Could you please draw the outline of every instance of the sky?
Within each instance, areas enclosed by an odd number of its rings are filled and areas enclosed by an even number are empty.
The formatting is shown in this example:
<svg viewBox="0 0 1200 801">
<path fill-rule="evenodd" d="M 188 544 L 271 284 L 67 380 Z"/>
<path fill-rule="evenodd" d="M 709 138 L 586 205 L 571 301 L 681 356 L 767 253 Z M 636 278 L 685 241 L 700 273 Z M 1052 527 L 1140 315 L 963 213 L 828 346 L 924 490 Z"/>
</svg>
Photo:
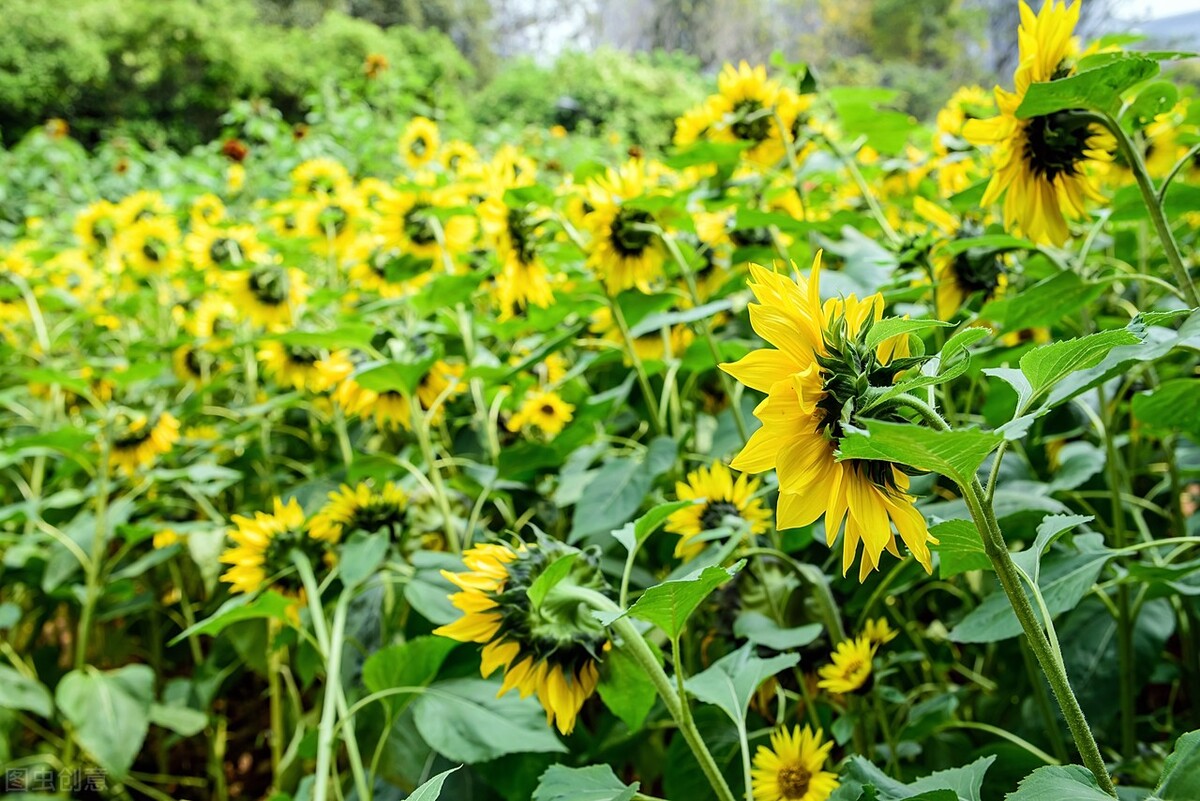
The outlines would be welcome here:
<svg viewBox="0 0 1200 801">
<path fill-rule="evenodd" d="M 1200 11 L 1200 0 L 1124 0 L 1121 5 L 1126 6 L 1128 15 L 1132 17 L 1161 18 L 1189 12 Z"/>
</svg>

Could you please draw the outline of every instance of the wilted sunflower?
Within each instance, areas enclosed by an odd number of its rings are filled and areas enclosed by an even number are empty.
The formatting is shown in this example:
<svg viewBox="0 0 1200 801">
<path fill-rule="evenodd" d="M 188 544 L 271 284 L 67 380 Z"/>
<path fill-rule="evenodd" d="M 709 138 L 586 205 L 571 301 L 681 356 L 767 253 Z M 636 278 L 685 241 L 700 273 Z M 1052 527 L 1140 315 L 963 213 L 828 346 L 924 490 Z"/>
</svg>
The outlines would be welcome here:
<svg viewBox="0 0 1200 801">
<path fill-rule="evenodd" d="M 264 364 L 266 373 L 278 384 L 291 387 L 299 391 L 322 392 L 336 385 L 352 372 L 353 366 L 346 351 L 326 352 L 319 348 L 303 345 L 293 345 L 274 340 L 264 343 L 257 355 Z"/>
<path fill-rule="evenodd" d="M 221 280 L 232 306 L 256 324 L 269 329 L 278 329 L 291 323 L 296 310 L 303 302 L 307 293 L 307 282 L 303 272 L 295 268 L 286 268 L 273 264 L 261 264 L 246 270 L 222 273 Z"/>
<path fill-rule="evenodd" d="M 994 174 L 980 203 L 986 207 L 1003 196 L 1005 225 L 1040 243 L 1063 244 L 1069 236 L 1066 218 L 1077 219 L 1085 214 L 1086 199 L 1104 200 L 1089 172 L 1095 164 L 1111 161 L 1115 142 L 1111 134 L 1095 123 L 1079 119 L 1069 110 L 1021 120 L 1015 115 L 1032 84 L 1062 79 L 1074 75 L 1078 44 L 1073 34 L 1082 4 L 1065 5 L 1053 0 L 1047 0 L 1036 16 L 1025 2 L 1020 3 L 1019 63 L 1014 76 L 1015 92 L 1011 93 L 997 87 L 995 93 L 999 116 L 986 120 L 970 120 L 963 127 L 964 138 L 976 145 L 992 145 Z"/>
<path fill-rule="evenodd" d="M 286 505 L 278 497 L 273 500 L 273 513 L 256 512 L 253 518 L 237 515 L 230 517 L 234 527 L 228 534 L 234 545 L 221 555 L 220 562 L 231 566 L 221 575 L 221 581 L 230 583 L 232 593 L 252 593 L 263 587 L 268 581 L 288 572 L 292 569 L 291 551 L 300 548 L 312 559 L 319 557 L 324 545 L 306 534 L 304 512 L 294 497 Z M 299 582 L 292 582 L 284 590 L 299 590 Z"/>
<path fill-rule="evenodd" d="M 573 730 L 580 709 L 595 690 L 599 679 L 598 663 L 606 638 L 605 630 L 593 616 L 590 607 L 571 594 L 572 587 L 603 591 L 606 587 L 594 554 L 582 551 L 572 562 L 569 574 L 555 585 L 536 606 L 527 591 L 546 568 L 575 549 L 550 540 L 538 545 L 522 545 L 516 550 L 504 544 L 480 544 L 463 553 L 466 570 L 460 573 L 441 571 L 444 576 L 462 590 L 449 598 L 465 615 L 451 624 L 435 629 L 434 633 L 463 642 L 483 643 L 481 673 L 486 678 L 499 668 L 505 671 L 499 696 L 515 688 L 523 698 L 535 693 L 547 714 L 547 723 L 566 735 Z"/>
<path fill-rule="evenodd" d="M 655 224 L 653 213 L 632 203 L 650 191 L 651 183 L 646 167 L 639 159 L 630 161 L 618 170 L 609 169 L 604 178 L 594 180 L 589 188 L 588 197 L 592 210 L 583 220 L 592 233 L 588 264 L 612 294 L 634 287 L 645 293 L 652 292 L 652 285 L 662 277 L 666 251 L 660 238 L 646 227 Z"/>
<path fill-rule="evenodd" d="M 871 678 L 873 658 L 877 647 L 865 634 L 854 639 L 847 639 L 840 642 L 831 656 L 832 663 L 818 669 L 820 677 L 819 687 L 836 694 L 844 694 L 851 693 L 861 688 Z"/>
<path fill-rule="evenodd" d="M 575 406 L 565 401 L 554 391 L 537 391 L 527 395 L 519 409 L 507 422 L 507 429 L 512 432 L 518 432 L 527 427 L 534 427 L 550 438 L 557 436 L 572 419 Z"/>
<path fill-rule="evenodd" d="M 853 295 L 821 303 L 819 287 L 820 252 L 816 253 L 810 278 L 793 280 L 752 263 L 750 287 L 758 302 L 748 305 L 753 330 L 776 348 L 754 351 L 738 362 L 719 366 L 746 386 L 769 395 L 754 412 L 763 423 L 731 464 L 735 469 L 755 473 L 777 469 L 780 492 L 776 525 L 781 529 L 807 526 L 824 514 L 827 542 L 831 547 L 844 523 L 843 572 L 848 572 L 862 546 L 859 579 L 878 567 L 883 550 L 899 556 L 892 524 L 926 572 L 931 571 L 930 536 L 924 517 L 914 508 L 907 475 L 887 461 L 836 459 L 848 407 L 853 410 L 862 387 L 891 385 L 899 369 L 914 365 L 908 357 L 908 336 L 893 337 L 871 350 L 863 340 L 872 323 L 882 317 L 883 298 L 877 294 L 860 300 Z"/>
<path fill-rule="evenodd" d="M 109 463 L 128 475 L 133 475 L 140 469 L 153 463 L 158 456 L 169 452 L 179 437 L 179 421 L 166 411 L 157 414 L 152 423 L 149 415 L 120 413 L 114 422 L 114 432 L 110 446 Z"/>
<path fill-rule="evenodd" d="M 372 533 L 386 531 L 393 539 L 398 540 L 403 536 L 407 498 L 403 490 L 390 481 L 377 491 L 368 483 L 362 482 L 353 487 L 343 484 L 338 491 L 329 493 L 329 500 L 313 517 L 309 523 L 309 533 L 313 538 L 332 544 L 338 543 L 344 536 L 357 530 Z"/>
<path fill-rule="evenodd" d="M 401 155 L 410 169 L 420 169 L 432 161 L 437 155 L 440 140 L 438 126 L 431 120 L 422 116 L 416 116 L 408 125 L 399 140 L 398 146 Z"/>
<path fill-rule="evenodd" d="M 1003 256 L 993 251 L 969 249 L 951 253 L 946 252 L 945 245 L 957 239 L 980 237 L 984 232 L 983 226 L 971 218 L 964 218 L 961 222 L 943 208 L 919 196 L 913 199 L 915 212 L 936 228 L 937 241 L 930 251 L 936 295 L 936 316 L 942 320 L 950 320 L 971 297 L 980 294 L 986 301 L 1002 296 L 1007 286 L 1006 264 Z"/>
<path fill-rule="evenodd" d="M 754 801 L 825 801 L 839 785 L 836 774 L 823 770 L 834 742 L 824 742 L 822 729 L 817 729 L 815 733 L 806 725 L 803 730 L 796 726 L 790 734 L 784 726 L 771 734 L 769 749 L 766 745 L 759 746 L 754 759 L 751 777 Z"/>
<path fill-rule="evenodd" d="M 763 534 L 768 528 L 770 513 L 756 496 L 761 482 L 742 473 L 735 481 L 729 469 L 717 460 L 710 468 L 701 467 L 687 474 L 687 482 L 676 482 L 676 495 L 679 500 L 697 500 L 704 501 L 674 512 L 668 519 L 664 529 L 681 536 L 675 548 L 675 556 L 685 560 L 692 559 L 704 550 L 706 543 L 698 539 L 701 534 L 720 527 L 728 516 L 740 518 L 748 524 L 752 534 Z"/>
</svg>

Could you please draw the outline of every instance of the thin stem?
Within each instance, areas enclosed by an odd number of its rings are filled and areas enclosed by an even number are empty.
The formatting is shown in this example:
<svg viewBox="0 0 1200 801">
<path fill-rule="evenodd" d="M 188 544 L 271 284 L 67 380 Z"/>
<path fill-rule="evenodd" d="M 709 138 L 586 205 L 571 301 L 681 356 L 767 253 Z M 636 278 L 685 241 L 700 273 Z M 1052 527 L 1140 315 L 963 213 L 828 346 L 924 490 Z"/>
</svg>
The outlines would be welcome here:
<svg viewBox="0 0 1200 801">
<path fill-rule="evenodd" d="M 653 391 L 643 363 L 636 351 L 635 345 L 623 313 L 615 297 L 605 288 L 605 295 L 611 314 L 612 319 L 619 332 L 627 354 L 635 371 L 639 385 L 650 413 L 651 421 L 656 433 L 660 434 L 664 433 L 656 395 Z"/>
<path fill-rule="evenodd" d="M 280 790 L 280 774 L 284 751 L 284 719 L 282 689 L 280 679 L 282 668 L 282 649 L 276 646 L 275 642 L 282 626 L 280 620 L 272 619 L 268 621 L 267 648 L 267 665 L 269 692 L 270 743 L 272 788 Z"/>
<path fill-rule="evenodd" d="M 334 728 L 337 718 L 337 700 L 341 679 L 341 667 L 342 647 L 351 591 L 345 591 L 339 597 L 335 608 L 332 629 L 329 637 L 327 654 L 326 683 L 317 741 L 317 761 L 312 801 L 325 801 L 328 795 L 329 782 L 333 759 L 333 746 Z"/>
<path fill-rule="evenodd" d="M 415 396 L 411 396 L 409 400 L 413 427 L 429 475 L 429 479 L 435 491 L 435 496 L 444 519 L 444 528 L 449 550 L 454 553 L 461 552 L 461 544 L 458 533 L 452 521 L 452 515 L 446 490 L 441 471 L 436 462 L 429 433 L 428 420 Z"/>
</svg>

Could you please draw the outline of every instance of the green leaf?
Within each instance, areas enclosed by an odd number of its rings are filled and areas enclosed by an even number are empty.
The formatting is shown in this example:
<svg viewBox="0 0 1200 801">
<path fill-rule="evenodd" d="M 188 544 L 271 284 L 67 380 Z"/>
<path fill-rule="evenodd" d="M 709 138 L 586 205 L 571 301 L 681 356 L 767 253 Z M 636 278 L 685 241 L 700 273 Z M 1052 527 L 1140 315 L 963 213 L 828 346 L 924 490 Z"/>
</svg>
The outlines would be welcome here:
<svg viewBox="0 0 1200 801">
<path fill-rule="evenodd" d="M 640 731 L 657 698 L 657 691 L 642 666 L 623 649 L 615 649 L 605 656 L 600 668 L 600 679 L 597 690 L 606 707 L 625 723 L 632 732 Z"/>
<path fill-rule="evenodd" d="M 498 683 L 476 679 L 454 679 L 433 684 L 414 704 L 414 719 L 421 736 L 439 753 L 451 760 L 469 764 L 487 761 L 511 753 L 568 752 L 566 748 L 546 725 L 545 714 L 534 698 L 521 698 L 513 691 L 497 699 Z"/>
<path fill-rule="evenodd" d="M 558 583 L 569 574 L 577 558 L 581 554 L 577 551 L 562 555 L 550 564 L 526 590 L 527 595 L 534 609 L 539 608 L 547 593 Z"/>
<path fill-rule="evenodd" d="M 408 362 L 392 361 L 373 366 L 353 375 L 354 381 L 362 387 L 377 392 L 397 391 L 411 396 L 437 360 L 437 356 L 431 356 L 418 361 Z"/>
<path fill-rule="evenodd" d="M 1143 87 L 1122 114 L 1122 119 L 1130 121 L 1136 129 L 1144 128 L 1153 122 L 1157 115 L 1170 111 L 1176 104 L 1178 97 L 1178 88 L 1171 81 L 1155 81 Z"/>
<path fill-rule="evenodd" d="M 12 668 L 0 664 L 0 708 L 4 709 L 29 711 L 44 718 L 49 718 L 53 713 L 53 704 L 49 690 L 36 679 L 24 676 Z"/>
<path fill-rule="evenodd" d="M 942 522 L 930 528 L 930 534 L 939 540 L 940 544 L 932 547 L 939 555 L 939 576 L 944 579 L 973 570 L 992 570 L 991 561 L 987 555 L 979 533 L 974 523 L 966 520 L 955 519 Z"/>
<path fill-rule="evenodd" d="M 73 737 L 95 760 L 97 764 L 119 778 L 126 775 L 140 749 L 147 734 L 154 691 L 154 672 L 149 666 L 136 664 L 103 673 L 91 667 L 70 672 L 59 682 L 55 697 L 58 706 L 73 728 Z"/>
<path fill-rule="evenodd" d="M 1074 372 L 1087 369 L 1099 364 L 1112 349 L 1118 346 L 1137 344 L 1138 338 L 1128 330 L 1110 330 L 1074 339 L 1055 342 L 1027 351 L 1020 360 L 1020 369 L 1029 382 L 1032 392 L 1031 401 L 1036 399 L 1064 378 Z"/>
<path fill-rule="evenodd" d="M 647 589 L 632 607 L 624 613 L 605 620 L 605 625 L 626 614 L 654 624 L 664 631 L 671 638 L 677 637 L 682 631 L 689 616 L 711 592 L 735 574 L 740 567 L 740 563 L 729 570 L 718 566 L 710 566 L 681 579 L 664 582 Z"/>
<path fill-rule="evenodd" d="M 657 505 L 620 531 L 614 532 L 614 535 L 628 550 L 632 551 L 663 525 L 671 515 L 680 510 L 698 504 L 697 500 L 680 500 Z"/>
<path fill-rule="evenodd" d="M 229 599 L 210 617 L 193 625 L 172 639 L 171 644 L 176 644 L 190 637 L 203 634 L 216 635 L 230 625 L 244 620 L 270 618 L 286 622 L 290 620 L 287 612 L 294 602 L 271 589 L 256 596 L 238 595 Z"/>
<path fill-rule="evenodd" d="M 1173 753 L 1169 756 L 1164 766 L 1163 775 L 1154 795 L 1160 801 L 1193 801 L 1200 798 L 1200 729 L 1180 736 Z"/>
<path fill-rule="evenodd" d="M 748 611 L 742 613 L 734 623 L 734 632 L 737 636 L 745 638 L 755 645 L 762 645 L 777 651 L 787 651 L 803 647 L 810 644 L 825 630 L 821 624 L 815 623 L 792 628 L 781 628 L 770 618 L 758 612 Z"/>
<path fill-rule="evenodd" d="M 1074 272 L 1062 271 L 1023 290 L 1011 298 L 1006 304 L 1005 327 L 1008 331 L 1051 326 L 1074 314 L 1080 309 L 1094 302 L 1104 292 L 1105 284 L 1086 282 Z"/>
<path fill-rule="evenodd" d="M 618 458 L 605 463 L 587 485 L 576 507 L 569 542 L 576 542 L 587 536 L 611 531 L 630 519 L 637 511 L 650 488 L 652 480 L 640 461 L 630 458 Z"/>
<path fill-rule="evenodd" d="M 459 644 L 455 640 L 436 636 L 418 637 L 402 644 L 389 646 L 371 654 L 362 665 L 362 680 L 364 685 L 372 694 L 398 687 L 425 687 L 436 679 L 441 666 L 451 651 Z M 380 700 L 391 711 L 392 716 L 398 716 L 415 698 L 415 694 L 398 694 Z"/>
<path fill-rule="evenodd" d="M 919 425 L 866 420 L 867 429 L 850 431 L 841 441 L 839 459 L 865 459 L 889 461 L 944 475 L 962 485 L 970 483 L 982 463 L 1002 440 L 1001 435 L 973 429 L 948 431 L 936 431 Z"/>
<path fill-rule="evenodd" d="M 853 756 L 843 770 L 842 785 L 831 797 L 830 801 L 856 801 L 864 796 L 864 789 L 873 788 L 873 797 L 879 801 L 914 801 L 919 798 L 928 801 L 940 801 L 944 798 L 953 801 L 980 801 L 982 784 L 986 773 L 996 757 L 992 756 L 981 758 L 967 765 L 935 772 L 906 785 L 892 778 L 861 756 Z M 865 797 L 872 797 L 869 791 Z"/>
<path fill-rule="evenodd" d="M 208 718 L 206 714 L 198 710 L 183 706 L 160 704 L 156 703 L 151 705 L 149 712 L 149 720 L 153 724 L 170 730 L 184 737 L 191 737 L 200 733 L 207 726 Z"/>
<path fill-rule="evenodd" d="M 723 657 L 705 670 L 687 679 L 685 683 L 686 690 L 699 700 L 719 707 L 736 723 L 744 721 L 750 701 L 761 683 L 780 671 L 793 666 L 799 662 L 799 654 L 781 654 L 765 660 L 754 655 L 754 646 L 748 643 L 741 648 Z"/>
<path fill-rule="evenodd" d="M 837 87 L 828 90 L 827 94 L 834 105 L 843 131 L 848 139 L 865 136 L 869 145 L 882 153 L 895 154 L 902 149 L 910 134 L 917 126 L 915 119 L 906 113 L 880 107 L 895 100 L 898 92 L 889 89 L 853 87 Z"/>
<path fill-rule="evenodd" d="M 1016 113 L 1021 120 L 1069 109 L 1086 109 L 1107 112 L 1115 111 L 1121 101 L 1121 95 L 1130 88 L 1159 73 L 1157 60 L 1132 53 L 1122 53 L 1122 57 L 1113 59 L 1101 65 L 1055 81 L 1034 83 L 1029 88 Z"/>
<path fill-rule="evenodd" d="M 387 532 L 368 533 L 363 531 L 354 531 L 342 547 L 338 567 L 338 572 L 344 584 L 350 587 L 356 586 L 374 574 L 384 560 L 390 545 L 390 538 Z"/>
<path fill-rule="evenodd" d="M 1195 441 L 1200 442 L 1200 406 L 1194 402 L 1200 389 L 1200 380 L 1190 377 L 1174 379 L 1164 382 L 1152 391 L 1139 393 L 1133 397 L 1132 408 L 1134 416 L 1145 425 L 1155 430 L 1181 432 L 1186 434 Z"/>
<path fill-rule="evenodd" d="M 894 317 L 883 319 L 873 324 L 867 335 L 866 342 L 867 347 L 873 349 L 891 337 L 913 333 L 934 327 L 949 327 L 952 323 L 931 319 L 910 319 Z"/>
<path fill-rule="evenodd" d="M 369 323 L 347 322 L 327 331 L 292 331 L 271 336 L 266 338 L 278 340 L 287 345 L 302 347 L 324 348 L 332 350 L 347 348 L 370 350 L 372 341 L 377 329 Z"/>
<path fill-rule="evenodd" d="M 662 312 L 648 315 L 635 325 L 631 326 L 630 335 L 634 338 L 638 338 L 672 326 L 696 322 L 707 319 L 721 312 L 729 310 L 733 304 L 731 299 L 722 299 L 688 309 Z"/>
<path fill-rule="evenodd" d="M 1087 515 L 1056 514 L 1045 517 L 1038 527 L 1034 544 L 1019 553 L 1012 554 L 1013 561 L 1035 582 L 1040 579 L 1040 564 L 1042 555 L 1048 547 L 1062 535 L 1073 528 L 1094 519 L 1093 516 Z"/>
<path fill-rule="evenodd" d="M 949 791 L 952 797 L 966 801 L 981 801 L 981 792 L 985 774 L 996 759 L 994 755 L 980 758 L 964 766 L 938 771 L 916 780 L 908 785 L 908 791 L 926 794 Z M 909 801 L 914 801 L 921 796 L 914 796 Z"/>
<path fill-rule="evenodd" d="M 641 784 L 627 785 L 619 780 L 609 765 L 597 765 L 581 768 L 571 768 L 561 765 L 553 765 L 543 774 L 531 801 L 631 801 Z"/>
<path fill-rule="evenodd" d="M 407 797 L 407 801 L 436 801 L 440 798 L 444 783 L 450 775 L 460 769 L 458 766 L 438 774 L 421 785 Z"/>
<path fill-rule="evenodd" d="M 1085 768 L 1074 765 L 1066 766 L 1050 766 L 1038 768 L 1020 782 L 1017 791 L 1006 795 L 1006 801 L 1112 801 L 1112 797 L 1100 790 L 1094 776 Z"/>
</svg>

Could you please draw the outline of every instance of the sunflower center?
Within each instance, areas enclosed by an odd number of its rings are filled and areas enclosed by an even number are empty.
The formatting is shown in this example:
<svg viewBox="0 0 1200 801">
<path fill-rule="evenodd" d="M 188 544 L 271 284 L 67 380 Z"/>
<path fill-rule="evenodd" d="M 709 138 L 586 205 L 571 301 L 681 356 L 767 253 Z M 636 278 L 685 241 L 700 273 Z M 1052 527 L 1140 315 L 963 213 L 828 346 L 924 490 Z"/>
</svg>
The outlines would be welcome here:
<svg viewBox="0 0 1200 801">
<path fill-rule="evenodd" d="M 735 516 L 740 517 L 740 510 L 736 505 L 728 501 L 721 501 L 717 502 L 709 502 L 702 513 L 700 519 L 701 526 L 705 530 L 711 530 L 719 527 L 727 516 Z"/>
<path fill-rule="evenodd" d="M 623 207 L 617 214 L 611 227 L 611 241 L 614 248 L 622 257 L 639 257 L 649 246 L 653 238 L 653 233 L 644 227 L 654 222 L 652 215 L 644 210 Z"/>
<path fill-rule="evenodd" d="M 188 372 L 194 376 L 199 377 L 203 377 L 203 367 L 200 361 L 197 351 L 193 348 L 189 347 L 185 352 L 183 361 Z"/>
<path fill-rule="evenodd" d="M 967 293 L 982 291 L 988 297 L 996 290 L 1005 271 L 1002 259 L 994 253 L 973 253 L 969 250 L 956 255 L 953 264 L 953 270 L 958 283 Z"/>
<path fill-rule="evenodd" d="M 327 231 L 332 231 L 334 235 L 340 234 L 345 228 L 349 218 L 349 214 L 345 209 L 338 205 L 334 204 L 329 206 L 322 210 L 319 216 L 319 220 L 323 229 Z"/>
<path fill-rule="evenodd" d="M 321 353 L 319 349 L 309 346 L 287 346 L 286 350 L 288 361 L 294 365 L 303 366 L 307 367 L 312 365 L 321 359 Z"/>
<path fill-rule="evenodd" d="M 425 138 L 421 136 L 417 136 L 412 142 L 410 146 L 410 151 L 414 156 L 421 157 L 428 151 L 429 145 Z"/>
<path fill-rule="evenodd" d="M 557 411 L 555 407 L 549 403 L 544 403 L 540 408 L 541 413 L 546 416 L 551 417 L 555 416 Z"/>
<path fill-rule="evenodd" d="M 166 250 L 165 243 L 157 239 L 147 239 L 142 248 L 142 253 L 145 258 L 152 262 L 157 262 L 161 261 Z"/>
<path fill-rule="evenodd" d="M 803 765 L 798 763 L 789 763 L 780 768 L 777 777 L 777 783 L 781 794 L 784 799 L 801 799 L 807 794 L 812 775 L 810 771 Z"/>
<path fill-rule="evenodd" d="M 1072 116 L 1069 111 L 1060 111 L 1053 114 L 1030 118 L 1026 125 L 1026 138 L 1024 156 L 1029 168 L 1036 176 L 1052 181 L 1061 175 L 1073 176 L 1079 173 L 1079 165 L 1086 157 L 1084 152 L 1088 145 L 1089 133 L 1089 124 Z"/>
<path fill-rule="evenodd" d="M 209 251 L 209 257 L 216 265 L 223 265 L 234 262 L 235 254 L 238 251 L 236 243 L 228 238 L 222 237 L 214 240 L 210 246 Z"/>
<path fill-rule="evenodd" d="M 382 499 L 372 499 L 370 502 L 354 511 L 344 527 L 347 532 L 361 530 L 373 533 L 386 529 L 395 534 L 403 522 L 403 510 L 395 504 Z"/>
<path fill-rule="evenodd" d="M 773 244 L 770 230 L 765 227 L 756 227 L 752 228 L 747 228 L 735 229 L 730 232 L 730 239 L 739 247 L 748 247 L 755 246 L 768 247 Z"/>
<path fill-rule="evenodd" d="M 115 225 L 112 220 L 106 219 L 102 219 L 95 222 L 92 226 L 92 235 L 95 240 L 103 246 L 108 244 L 115 232 Z"/>
<path fill-rule="evenodd" d="M 510 210 L 507 219 L 507 227 L 514 251 L 519 261 L 525 265 L 531 264 L 536 258 L 536 250 L 534 241 L 535 227 L 527 214 L 514 210 Z"/>
<path fill-rule="evenodd" d="M 760 101 L 751 99 L 741 101 L 735 105 L 733 110 L 734 120 L 730 127 L 735 137 L 742 140 L 760 142 L 768 138 L 772 124 L 772 120 Z"/>
<path fill-rule="evenodd" d="M 266 269 L 252 271 L 247 280 L 248 288 L 258 301 L 265 305 L 274 306 L 282 305 L 286 300 L 286 294 L 285 279 L 282 273 L 275 270 Z"/>
<path fill-rule="evenodd" d="M 416 245 L 425 246 L 432 244 L 436 241 L 436 235 L 428 217 L 429 203 L 416 203 L 403 215 L 403 227 L 405 235 Z"/>
</svg>

